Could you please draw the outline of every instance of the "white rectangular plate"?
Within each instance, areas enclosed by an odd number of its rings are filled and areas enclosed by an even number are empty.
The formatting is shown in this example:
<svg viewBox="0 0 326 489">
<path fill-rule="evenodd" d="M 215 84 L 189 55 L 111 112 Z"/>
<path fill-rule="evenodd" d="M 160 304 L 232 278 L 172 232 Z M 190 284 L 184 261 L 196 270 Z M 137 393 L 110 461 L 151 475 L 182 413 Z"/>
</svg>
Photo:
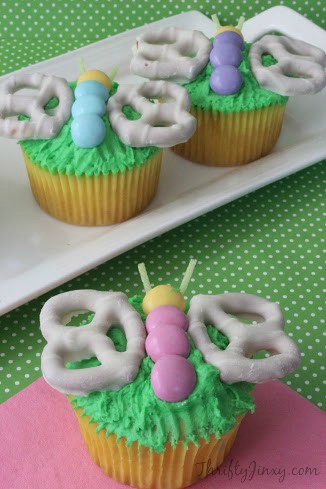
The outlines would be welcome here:
<svg viewBox="0 0 326 489">
<path fill-rule="evenodd" d="M 33 199 L 19 146 L 13 141 L 0 139 L 1 168 L 0 191 L 0 220 L 1 228 L 0 251 L 0 315 L 127 250 L 219 206 L 323 159 L 326 155 L 326 115 L 325 110 L 326 90 L 316 96 L 294 97 L 288 104 L 281 136 L 272 154 L 244 167 L 220 169 L 204 167 L 181 159 L 170 151 L 166 151 L 158 193 L 150 207 L 140 215 L 122 224 L 98 228 L 84 228 L 65 224 L 50 217 L 41 210 Z M 136 82 L 141 79 L 128 73 L 132 45 L 137 35 L 150 27 L 144 26 L 104 40 L 80 49 L 30 67 L 25 71 L 34 71 L 61 76 L 74 81 L 78 76 L 77 58 L 82 55 L 86 66 L 109 71 L 114 65 L 119 64 L 118 82 Z M 264 34 L 273 30 L 305 40 L 326 50 L 326 33 L 305 18 L 285 7 L 275 7 L 247 21 L 243 30 L 246 39 L 252 41 Z M 214 24 L 201 13 L 193 11 L 181 14 L 155 23 L 156 27 L 173 25 L 189 29 L 199 29 L 209 36 L 214 34 Z"/>
</svg>

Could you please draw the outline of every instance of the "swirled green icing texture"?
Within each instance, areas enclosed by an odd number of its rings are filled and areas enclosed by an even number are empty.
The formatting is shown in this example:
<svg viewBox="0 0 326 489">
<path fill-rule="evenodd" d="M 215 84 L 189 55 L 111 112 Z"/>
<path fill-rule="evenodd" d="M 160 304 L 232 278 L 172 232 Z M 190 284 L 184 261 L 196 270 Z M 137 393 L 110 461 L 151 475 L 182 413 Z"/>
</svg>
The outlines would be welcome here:
<svg viewBox="0 0 326 489">
<path fill-rule="evenodd" d="M 214 69 L 209 62 L 203 71 L 199 74 L 195 80 L 184 85 L 191 97 L 192 106 L 196 107 L 203 110 L 211 110 L 215 112 L 232 113 L 247 110 L 256 110 L 277 105 L 285 105 L 289 97 L 282 96 L 273 92 L 261 88 L 251 70 L 250 63 L 248 55 L 251 44 L 245 42 L 245 46 L 242 52 L 243 60 L 239 68 L 243 77 L 243 85 L 237 94 L 225 96 L 217 95 L 210 87 L 210 77 Z M 263 64 L 268 67 L 276 62 L 272 56 L 268 55 L 263 55 Z"/>
<path fill-rule="evenodd" d="M 85 397 L 77 396 L 72 399 L 72 405 L 76 408 L 82 408 L 84 414 L 90 416 L 91 421 L 98 423 L 97 431 L 106 430 L 107 435 L 115 433 L 119 439 L 124 436 L 128 445 L 136 441 L 143 446 L 149 447 L 155 451 L 163 452 L 165 442 L 170 441 L 173 446 L 181 439 L 186 444 L 191 441 L 197 444 L 200 438 L 208 439 L 213 432 L 217 437 L 227 432 L 236 425 L 235 416 L 240 416 L 249 411 L 254 412 L 254 403 L 249 391 L 253 389 L 253 385 L 245 382 L 228 385 L 220 381 L 218 369 L 204 362 L 201 354 L 191 341 L 191 352 L 188 358 L 192 363 L 195 369 L 197 377 L 197 383 L 195 389 L 186 400 L 174 403 L 168 403 L 157 398 L 153 391 L 150 380 L 150 374 L 154 363 L 147 355 L 142 362 L 137 376 L 132 383 L 117 391 L 100 391 L 92 393 Z M 126 341 L 123 332 L 117 328 L 112 328 L 108 334 L 119 351 L 125 351 Z M 221 348 L 225 349 L 228 343 L 227 338 L 213 327 L 208 325 L 208 332 L 212 341 Z M 93 359 L 67 364 L 71 368 L 89 367 L 99 365 L 98 359 Z M 136 296 L 129 301 L 145 318 L 141 311 L 142 297 Z"/>
<path fill-rule="evenodd" d="M 60 132 L 55 138 L 48 140 L 32 140 L 20 141 L 20 145 L 31 161 L 39 167 L 48 171 L 53 174 L 84 176 L 95 176 L 122 173 L 135 167 L 139 167 L 158 152 L 158 148 L 154 147 L 134 148 L 123 143 L 112 129 L 107 115 L 105 114 L 103 118 L 106 128 L 106 135 L 104 140 L 99 146 L 89 149 L 78 148 L 74 143 L 71 136 L 71 128 L 72 118 L 63 126 Z M 124 111 L 127 117 L 133 120 L 140 116 L 129 107 L 125 107 Z M 52 100 L 47 106 L 47 108 L 54 108 L 57 104 L 57 100 Z M 113 84 L 110 94 L 111 97 L 117 90 L 117 84 Z M 71 84 L 72 91 L 76 83 Z"/>
</svg>

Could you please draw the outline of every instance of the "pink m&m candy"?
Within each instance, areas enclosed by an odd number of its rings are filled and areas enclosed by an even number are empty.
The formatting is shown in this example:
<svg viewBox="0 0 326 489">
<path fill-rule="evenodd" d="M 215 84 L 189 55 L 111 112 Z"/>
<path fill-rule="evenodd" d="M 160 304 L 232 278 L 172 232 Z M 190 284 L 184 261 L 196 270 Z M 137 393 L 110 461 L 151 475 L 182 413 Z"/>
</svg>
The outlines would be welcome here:
<svg viewBox="0 0 326 489">
<path fill-rule="evenodd" d="M 145 345 L 146 351 L 153 361 L 155 362 L 165 355 L 179 355 L 185 357 L 189 356 L 190 348 L 190 344 L 187 335 L 183 329 L 173 324 L 165 324 L 164 326 L 151 330 L 146 339 Z"/>
<path fill-rule="evenodd" d="M 181 356 L 175 355 L 167 355 L 160 358 L 154 366 L 151 373 L 151 381 L 154 392 L 159 399 L 169 402 L 176 402 L 181 401 L 187 398 L 193 390 L 196 383 L 196 374 L 193 365 L 188 360 Z"/>
<path fill-rule="evenodd" d="M 185 313 L 175 306 L 167 305 L 163 305 L 157 307 L 150 312 L 147 317 L 146 322 L 146 328 L 149 334 L 153 329 L 163 326 L 167 324 L 172 324 L 178 326 L 186 331 L 189 325 L 189 321 Z"/>
</svg>

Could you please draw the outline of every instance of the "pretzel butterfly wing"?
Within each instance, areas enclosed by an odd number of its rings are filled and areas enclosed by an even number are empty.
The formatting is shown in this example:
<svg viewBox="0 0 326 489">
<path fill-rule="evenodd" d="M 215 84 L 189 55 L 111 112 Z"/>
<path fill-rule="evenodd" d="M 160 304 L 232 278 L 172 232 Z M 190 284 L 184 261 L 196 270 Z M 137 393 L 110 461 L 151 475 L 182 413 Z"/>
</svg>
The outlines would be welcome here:
<svg viewBox="0 0 326 489">
<path fill-rule="evenodd" d="M 151 79 L 170 80 L 181 82 L 187 82 L 195 79 L 199 72 L 205 67 L 208 62 L 212 45 L 208 38 L 200 31 L 192 30 L 186 30 L 173 27 L 169 27 L 146 32 L 139 36 L 133 49 L 133 56 L 130 67 L 131 72 L 140 76 Z"/>
<path fill-rule="evenodd" d="M 192 337 L 196 346 L 202 353 L 206 362 L 215 366 L 220 372 L 221 380 L 227 383 L 233 383 L 241 381 L 260 383 L 282 377 L 296 369 L 300 361 L 300 354 L 295 342 L 284 333 L 284 318 L 278 305 L 256 296 L 248 294 L 229 293 L 213 296 L 198 295 L 191 300 L 188 314 L 189 320 L 189 333 Z M 211 342 L 205 324 L 210 324 L 227 336 L 229 343 L 225 350 L 221 350 Z M 263 322 L 248 325 L 229 315 L 259 315 Z M 251 359 L 252 355 L 261 350 L 267 350 L 273 355 L 263 359 Z"/>
<path fill-rule="evenodd" d="M 116 390 L 133 381 L 137 374 L 142 360 L 145 355 L 145 329 L 140 316 L 128 301 L 127 297 L 123 293 L 103 292 L 92 290 L 75 290 L 58 295 L 48 300 L 45 304 L 40 314 L 41 331 L 47 342 L 42 354 L 41 363 L 44 378 L 51 386 L 64 393 L 78 395 L 86 395 L 92 391 L 103 390 Z M 125 334 L 127 342 L 126 351 L 120 353 L 116 350 L 112 341 L 106 334 L 114 324 L 121 327 Z M 65 325 L 72 314 L 85 310 L 94 312 L 94 317 L 88 325 L 78 327 Z M 65 364 L 69 361 L 75 361 L 95 357 L 100 361 L 101 365 L 95 367 L 75 369 L 68 369 Z"/>
<path fill-rule="evenodd" d="M 285 96 L 312 94 L 319 92 L 326 86 L 326 53 L 317 47 L 300 40 L 290 38 L 285 36 L 266 35 L 250 46 L 249 57 L 252 70 L 258 82 L 262 87 Z M 267 53 L 272 55 L 276 59 L 277 63 L 270 66 L 264 66 L 262 56 Z"/>
<path fill-rule="evenodd" d="M 184 88 L 173 83 L 162 81 L 149 81 L 140 85 L 126 86 L 119 86 L 117 93 L 110 98 L 107 106 L 110 122 L 114 130 L 125 144 L 135 147 L 153 146 L 162 147 L 169 147 L 184 142 L 190 138 L 196 129 L 196 119 L 189 113 L 190 107 L 189 95 Z M 141 116 L 137 120 L 131 120 L 122 112 L 125 106 L 130 106 Z"/>
<path fill-rule="evenodd" d="M 45 75 L 38 73 L 31 74 L 25 73 L 19 73 L 4 79 L 0 84 L 0 134 L 9 138 L 24 139 L 49 139 L 55 137 L 70 116 L 73 99 L 73 94 L 66 80 L 58 77 Z M 45 112 L 44 107 L 54 97 L 58 99 L 58 104 L 51 115 Z M 21 89 L 34 89 L 33 95 L 24 95 L 19 93 Z M 30 118 L 27 120 L 17 120 L 12 116 L 26 115 Z"/>
</svg>

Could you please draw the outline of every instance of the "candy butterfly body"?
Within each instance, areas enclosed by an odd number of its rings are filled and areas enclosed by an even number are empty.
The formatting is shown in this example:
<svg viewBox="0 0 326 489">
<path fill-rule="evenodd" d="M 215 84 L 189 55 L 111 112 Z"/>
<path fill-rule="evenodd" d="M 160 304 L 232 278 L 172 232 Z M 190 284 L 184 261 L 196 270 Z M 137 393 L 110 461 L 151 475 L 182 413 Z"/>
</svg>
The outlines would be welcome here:
<svg viewBox="0 0 326 489">
<path fill-rule="evenodd" d="M 218 22 L 218 28 L 213 43 L 213 48 L 210 54 L 210 63 L 215 68 L 210 78 L 210 86 L 213 91 L 219 95 L 230 95 L 238 92 L 242 86 L 243 80 L 241 73 L 238 68 L 242 60 L 242 51 L 244 47 L 244 40 L 241 32 L 242 18 L 241 18 L 237 27 L 229 26 L 220 27 Z"/>
<path fill-rule="evenodd" d="M 98 146 L 104 139 L 106 131 L 105 125 L 102 118 L 106 111 L 106 105 L 109 95 L 109 90 L 111 86 L 111 80 L 107 75 L 100 71 L 96 70 L 90 70 L 85 72 L 79 77 L 75 91 L 75 101 L 72 107 L 72 111 L 73 121 L 71 127 L 72 138 L 75 144 L 82 148 L 90 148 Z"/>
</svg>

